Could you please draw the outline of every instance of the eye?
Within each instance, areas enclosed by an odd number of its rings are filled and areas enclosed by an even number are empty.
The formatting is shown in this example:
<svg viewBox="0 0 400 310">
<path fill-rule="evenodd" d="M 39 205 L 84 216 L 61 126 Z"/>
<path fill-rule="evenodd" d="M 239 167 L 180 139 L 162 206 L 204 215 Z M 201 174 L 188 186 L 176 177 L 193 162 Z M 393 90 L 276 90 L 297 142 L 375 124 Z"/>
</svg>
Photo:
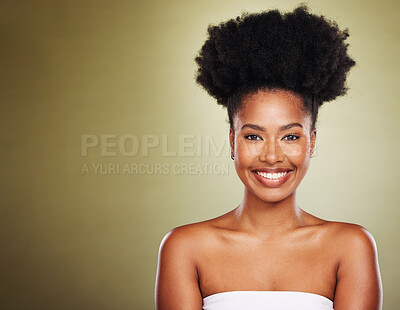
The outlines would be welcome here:
<svg viewBox="0 0 400 310">
<path fill-rule="evenodd" d="M 289 134 L 291 135 L 288 135 L 283 138 L 284 140 L 293 141 L 297 140 L 301 137 L 297 135 Z"/>
<path fill-rule="evenodd" d="M 257 135 L 252 134 L 250 135 L 246 135 L 245 138 L 249 140 L 261 140 L 261 138 Z"/>
</svg>

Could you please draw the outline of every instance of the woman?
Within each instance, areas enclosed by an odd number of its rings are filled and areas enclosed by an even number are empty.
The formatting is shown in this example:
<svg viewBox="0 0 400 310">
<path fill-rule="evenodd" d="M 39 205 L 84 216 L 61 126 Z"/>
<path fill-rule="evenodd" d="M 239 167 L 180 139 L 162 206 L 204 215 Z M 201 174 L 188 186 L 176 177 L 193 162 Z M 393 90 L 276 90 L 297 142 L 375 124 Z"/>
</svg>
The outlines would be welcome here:
<svg viewBox="0 0 400 310">
<path fill-rule="evenodd" d="M 355 63 L 347 53 L 347 30 L 341 31 L 335 23 L 309 13 L 307 6 L 301 5 L 292 12 L 283 14 L 276 10 L 253 14 L 243 13 L 241 17 L 208 28 L 209 36 L 196 59 L 199 69 L 196 80 L 221 104 L 227 107 L 230 124 L 230 139 L 232 155 L 237 173 L 244 185 L 244 198 L 240 205 L 231 211 L 214 219 L 177 227 L 166 234 L 160 246 L 155 295 L 156 310 L 256 310 L 261 309 L 334 310 L 377 310 L 382 308 L 382 288 L 375 241 L 369 232 L 360 225 L 323 220 L 304 211 L 296 202 L 296 190 L 306 173 L 315 147 L 318 109 L 323 103 L 345 94 L 346 74 Z"/>
</svg>

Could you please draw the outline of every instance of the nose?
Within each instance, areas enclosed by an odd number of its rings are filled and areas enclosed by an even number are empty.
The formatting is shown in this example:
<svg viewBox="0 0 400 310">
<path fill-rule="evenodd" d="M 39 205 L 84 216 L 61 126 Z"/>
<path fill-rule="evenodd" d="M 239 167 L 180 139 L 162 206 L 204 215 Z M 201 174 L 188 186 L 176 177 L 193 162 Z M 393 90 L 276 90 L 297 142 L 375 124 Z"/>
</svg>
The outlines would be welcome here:
<svg viewBox="0 0 400 310">
<path fill-rule="evenodd" d="M 272 165 L 276 163 L 277 162 L 282 162 L 284 159 L 284 153 L 282 148 L 276 140 L 272 138 L 265 140 L 264 146 L 260 151 L 260 160 L 263 161 L 267 162 Z"/>
</svg>

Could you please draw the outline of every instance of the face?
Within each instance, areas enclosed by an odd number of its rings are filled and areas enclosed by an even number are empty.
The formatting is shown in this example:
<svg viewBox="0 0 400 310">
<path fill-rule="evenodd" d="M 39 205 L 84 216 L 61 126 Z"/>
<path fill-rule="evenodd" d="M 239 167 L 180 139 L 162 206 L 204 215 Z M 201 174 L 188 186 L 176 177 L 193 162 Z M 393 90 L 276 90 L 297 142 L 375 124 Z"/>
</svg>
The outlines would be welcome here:
<svg viewBox="0 0 400 310">
<path fill-rule="evenodd" d="M 233 129 L 230 133 L 230 141 L 234 156 L 235 168 L 239 177 L 245 185 L 247 194 L 253 195 L 266 202 L 278 202 L 294 194 L 298 186 L 308 170 L 311 152 L 314 148 L 316 136 L 316 130 L 311 131 L 311 115 L 305 112 L 303 108 L 303 101 L 301 97 L 285 90 L 275 90 L 273 91 L 260 91 L 243 99 L 241 106 L 233 120 Z"/>
</svg>

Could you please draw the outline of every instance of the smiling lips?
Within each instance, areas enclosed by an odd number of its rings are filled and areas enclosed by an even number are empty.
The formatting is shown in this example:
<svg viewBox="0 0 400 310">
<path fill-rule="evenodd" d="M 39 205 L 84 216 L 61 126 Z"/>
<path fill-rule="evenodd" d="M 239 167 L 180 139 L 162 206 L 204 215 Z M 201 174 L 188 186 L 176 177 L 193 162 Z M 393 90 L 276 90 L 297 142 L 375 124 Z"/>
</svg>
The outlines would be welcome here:
<svg viewBox="0 0 400 310">
<path fill-rule="evenodd" d="M 255 171 L 257 174 L 265 178 L 272 179 L 278 179 L 284 176 L 289 172 L 285 171 L 287 172 L 277 173 L 268 173 L 259 171 Z"/>
<path fill-rule="evenodd" d="M 273 188 L 281 186 L 283 184 L 289 179 L 293 172 L 293 170 L 284 168 L 272 169 L 263 168 L 261 169 L 257 169 L 252 171 L 257 180 L 262 184 L 267 187 L 271 187 Z"/>
</svg>

